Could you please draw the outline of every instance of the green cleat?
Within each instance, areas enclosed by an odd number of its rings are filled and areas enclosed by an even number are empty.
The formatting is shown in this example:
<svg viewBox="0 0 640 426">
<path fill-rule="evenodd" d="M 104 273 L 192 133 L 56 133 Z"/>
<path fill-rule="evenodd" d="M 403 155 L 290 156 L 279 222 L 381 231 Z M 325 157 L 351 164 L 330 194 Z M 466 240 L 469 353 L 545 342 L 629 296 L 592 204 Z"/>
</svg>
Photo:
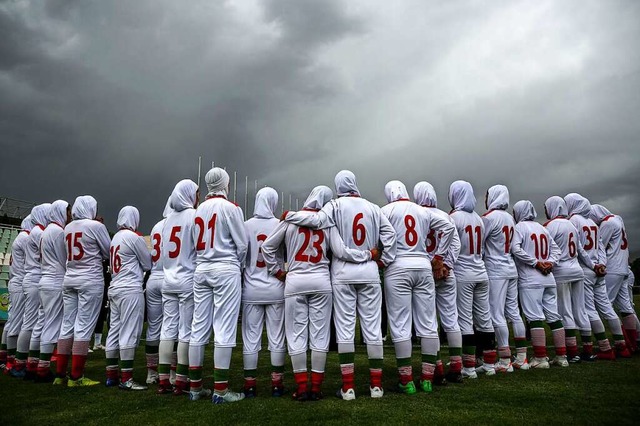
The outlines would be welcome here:
<svg viewBox="0 0 640 426">
<path fill-rule="evenodd" d="M 415 385 L 413 381 L 409 382 L 405 385 L 398 383 L 398 388 L 399 392 L 409 395 L 413 395 L 417 393 L 417 391 Z"/>
<path fill-rule="evenodd" d="M 66 377 L 62 378 L 58 377 L 53 381 L 53 385 L 59 385 L 66 386 L 67 384 L 68 378 Z"/>
<path fill-rule="evenodd" d="M 100 382 L 89 379 L 84 376 L 76 380 L 69 379 L 67 383 L 68 388 L 69 387 L 74 387 L 91 386 L 98 385 Z"/>
<path fill-rule="evenodd" d="M 420 380 L 420 388 L 425 392 L 432 392 L 432 382 L 429 380 Z"/>
</svg>

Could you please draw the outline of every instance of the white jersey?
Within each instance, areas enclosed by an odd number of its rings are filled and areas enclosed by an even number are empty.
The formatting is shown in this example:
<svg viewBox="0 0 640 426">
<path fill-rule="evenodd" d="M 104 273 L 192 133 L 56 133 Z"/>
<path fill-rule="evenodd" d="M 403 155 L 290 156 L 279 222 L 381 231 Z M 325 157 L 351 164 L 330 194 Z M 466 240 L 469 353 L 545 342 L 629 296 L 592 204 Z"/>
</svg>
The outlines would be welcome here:
<svg viewBox="0 0 640 426">
<path fill-rule="evenodd" d="M 283 243 L 286 247 L 288 270 L 284 292 L 285 297 L 304 294 L 319 293 L 328 293 L 332 292 L 331 281 L 331 275 L 329 270 L 330 256 L 333 255 L 333 261 L 352 262 L 367 262 L 371 260 L 371 252 L 367 250 L 360 250 L 347 248 L 335 227 L 315 230 L 290 224 L 286 222 L 280 222 L 273 232 L 262 245 L 262 252 L 270 274 L 275 275 L 281 268 L 277 256 L 278 251 Z M 313 216 L 313 212 L 302 211 L 297 214 Z"/>
<path fill-rule="evenodd" d="M 454 272 L 458 281 L 471 282 L 478 282 L 487 281 L 488 277 L 483 258 L 484 224 L 478 213 L 459 210 L 455 210 L 450 215 L 455 225 L 460 241 L 460 253 L 454 268 Z"/>
<path fill-rule="evenodd" d="M 518 273 L 515 263 L 511 254 L 511 242 L 514 234 L 515 222 L 512 216 L 504 210 L 497 209 L 487 211 L 482 217 L 485 231 L 484 246 L 484 260 L 488 276 L 493 279 L 512 279 L 518 277 Z"/>
<path fill-rule="evenodd" d="M 255 304 L 268 303 L 277 303 L 284 301 L 284 283 L 273 276 L 269 274 L 266 263 L 262 254 L 261 246 L 264 242 L 273 232 L 280 222 L 277 218 L 263 218 L 253 217 L 245 222 L 244 224 L 248 242 L 248 248 L 244 271 L 244 282 L 242 298 L 243 303 L 251 303 Z M 278 269 L 285 270 L 284 265 L 283 252 L 281 249 L 276 252 L 276 261 Z"/>
<path fill-rule="evenodd" d="M 601 254 L 603 253 L 600 249 L 600 238 L 598 226 L 590 219 L 578 214 L 574 214 L 570 216 L 569 220 L 578 231 L 578 240 L 584 251 L 586 257 L 581 257 L 579 252 L 579 259 L 581 266 L 585 269 L 592 271 L 596 264 L 606 264 L 606 258 Z"/>
<path fill-rule="evenodd" d="M 110 263 L 112 279 L 110 285 L 110 290 L 142 289 L 143 279 L 144 272 L 149 271 L 152 266 L 151 255 L 149 252 L 142 236 L 131 230 L 127 229 L 121 229 L 115 235 L 111 243 L 110 250 Z"/>
<path fill-rule="evenodd" d="M 629 257 L 628 244 L 626 232 L 623 221 L 620 216 L 614 215 L 608 215 L 601 222 L 599 228 L 603 245 L 606 251 L 607 260 L 606 265 L 607 269 L 607 273 L 623 275 L 627 275 L 628 271 Z"/>
<path fill-rule="evenodd" d="M 161 256 L 162 232 L 166 219 L 162 219 L 157 223 L 153 227 L 150 235 L 151 247 L 151 255 L 152 265 L 150 277 L 157 277 L 159 278 L 164 276 L 163 266 Z"/>
<path fill-rule="evenodd" d="M 65 245 L 64 228 L 57 223 L 50 223 L 45 229 L 42 235 L 40 243 L 41 251 L 41 272 L 42 276 L 39 285 L 40 289 L 61 289 L 66 270 L 67 256 Z"/>
<path fill-rule="evenodd" d="M 207 271 L 220 264 L 231 264 L 240 267 L 244 264 L 247 251 L 247 238 L 244 227 L 244 222 L 242 209 L 222 196 L 213 196 L 207 198 L 197 209 L 194 220 L 195 225 L 192 229 L 192 236 L 196 246 L 196 270 L 201 271 Z"/>
<path fill-rule="evenodd" d="M 65 275 L 65 284 L 95 284 L 92 280 L 98 280 L 103 281 L 103 270 L 102 261 L 109 259 L 109 254 L 110 238 L 106 227 L 101 223 L 93 219 L 76 219 L 69 223 L 64 230 L 66 254 L 67 256 L 67 269 Z"/>
<path fill-rule="evenodd" d="M 37 285 L 41 277 L 41 264 L 40 241 L 45 228 L 41 225 L 37 224 L 33 228 L 30 233 L 25 248 L 25 275 L 23 279 L 23 285 L 27 283 Z"/>
<path fill-rule="evenodd" d="M 427 237 L 432 230 L 438 233 L 443 243 L 435 249 L 434 256 L 439 255 L 444 260 L 450 247 L 455 229 L 451 222 L 408 200 L 400 199 L 388 204 L 381 209 L 382 213 L 388 218 L 396 233 L 396 258 L 392 265 L 407 269 L 431 269 L 430 257 L 427 251 Z"/>
<path fill-rule="evenodd" d="M 25 273 L 26 249 L 26 245 L 29 237 L 30 231 L 22 230 L 13 242 L 11 248 L 10 278 L 11 282 L 16 285 L 21 286 Z"/>
<path fill-rule="evenodd" d="M 518 272 L 518 283 L 520 287 L 533 288 L 537 288 L 552 287 L 556 285 L 554 277 L 552 273 L 545 276 L 534 267 L 540 261 L 546 261 L 556 264 L 559 258 L 560 250 L 546 229 L 540 224 L 532 220 L 525 220 L 516 224 L 514 232 L 514 236 L 511 245 L 511 252 L 514 257 Z"/>
<path fill-rule="evenodd" d="M 196 210 L 192 208 L 188 208 L 184 210 L 172 212 L 166 219 L 165 223 L 161 236 L 161 258 L 164 274 L 164 278 L 163 291 L 180 291 L 191 292 L 193 289 L 193 276 L 195 269 L 195 262 L 196 258 L 195 243 L 193 237 L 194 220 Z"/>
<path fill-rule="evenodd" d="M 547 222 L 544 226 L 559 248 L 560 254 L 558 262 L 554 267 L 553 272 L 556 282 L 569 282 L 584 279 L 584 272 L 578 261 L 578 253 L 582 251 L 582 257 L 586 258 L 587 256 L 580 242 L 578 231 L 567 218 L 557 217 Z"/>
<path fill-rule="evenodd" d="M 314 228 L 327 227 L 335 224 L 338 232 L 346 247 L 355 250 L 367 250 L 377 247 L 379 242 L 384 246 L 380 261 L 386 266 L 395 260 L 396 252 L 396 233 L 386 217 L 382 213 L 380 207 L 358 196 L 343 196 L 326 204 L 318 214 L 310 214 L 306 212 L 289 213 L 285 220 L 292 224 Z M 334 285 L 380 283 L 380 278 L 377 265 L 374 261 L 363 263 L 351 263 L 340 258 L 332 260 L 331 269 L 332 280 Z"/>
<path fill-rule="evenodd" d="M 441 231 L 436 232 L 436 228 L 430 228 L 429 232 L 427 235 L 427 251 L 430 261 L 434 258 L 436 254 L 442 246 L 442 240 L 443 232 Z M 460 240 L 457 232 L 454 230 L 449 248 L 444 257 L 444 263 L 452 269 L 454 267 L 460 252 Z M 439 217 L 448 221 L 455 226 L 449 214 L 435 207 L 424 207 L 431 215 Z"/>
</svg>

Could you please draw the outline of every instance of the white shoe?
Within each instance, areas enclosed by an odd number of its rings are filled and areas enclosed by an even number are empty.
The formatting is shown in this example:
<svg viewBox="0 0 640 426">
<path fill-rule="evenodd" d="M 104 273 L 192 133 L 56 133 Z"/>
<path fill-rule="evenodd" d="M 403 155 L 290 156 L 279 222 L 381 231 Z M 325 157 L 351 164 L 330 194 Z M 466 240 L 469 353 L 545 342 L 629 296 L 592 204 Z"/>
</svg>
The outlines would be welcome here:
<svg viewBox="0 0 640 426">
<path fill-rule="evenodd" d="M 170 384 L 173 386 L 175 386 L 176 380 L 176 371 L 172 370 L 170 372 Z"/>
<path fill-rule="evenodd" d="M 133 379 L 129 379 L 128 381 L 119 384 L 119 389 L 124 390 L 135 391 L 139 391 L 148 390 L 147 386 L 141 385 L 133 381 Z"/>
<path fill-rule="evenodd" d="M 342 399 L 346 401 L 355 400 L 356 398 L 355 392 L 353 388 L 348 389 L 345 393 L 342 389 L 341 387 L 340 391 L 340 395 Z"/>
<path fill-rule="evenodd" d="M 201 390 L 194 391 L 190 390 L 189 395 L 189 399 L 192 401 L 196 401 L 202 398 L 209 398 L 212 394 L 211 390 L 203 388 L 199 389 Z"/>
<path fill-rule="evenodd" d="M 528 362 L 527 358 L 525 356 L 524 360 L 520 360 L 516 358 L 516 360 L 512 362 L 512 366 L 516 369 L 523 370 L 528 370 L 530 369 L 530 365 Z"/>
<path fill-rule="evenodd" d="M 147 384 L 157 384 L 159 381 L 159 376 L 157 371 L 153 370 L 148 370 L 148 373 L 146 381 Z"/>
<path fill-rule="evenodd" d="M 507 359 L 503 360 L 502 358 L 495 366 L 495 371 L 499 373 L 511 373 L 515 370 L 511 362 Z"/>
<path fill-rule="evenodd" d="M 227 389 L 224 393 L 220 393 L 216 392 L 213 394 L 212 401 L 215 404 L 229 403 L 236 402 L 243 400 L 245 397 L 244 393 L 240 393 L 231 391 Z"/>
<path fill-rule="evenodd" d="M 478 375 L 477 377 L 476 369 L 474 368 L 468 367 L 470 368 L 464 367 L 462 370 L 462 374 L 463 378 L 477 379 Z"/>
<path fill-rule="evenodd" d="M 489 376 L 497 374 L 494 365 L 490 364 L 482 363 L 481 365 L 475 368 L 475 372 L 480 374 L 484 373 Z"/>
<path fill-rule="evenodd" d="M 569 365 L 569 363 L 566 356 L 556 356 L 551 362 L 552 365 L 557 365 L 561 367 L 568 367 Z"/>
<path fill-rule="evenodd" d="M 548 369 L 550 366 L 548 360 L 548 358 L 543 358 L 533 357 L 531 364 L 530 362 L 530 367 L 536 369 Z"/>
<path fill-rule="evenodd" d="M 106 349 L 103 345 L 99 343 L 99 344 L 93 346 L 93 351 L 101 350 L 105 350 Z"/>
<path fill-rule="evenodd" d="M 370 388 L 370 392 L 371 398 L 382 398 L 384 394 L 383 388 L 375 386 L 377 387 Z M 355 399 L 355 395 L 354 393 L 354 397 Z"/>
<path fill-rule="evenodd" d="M 93 353 L 94 351 L 90 348 L 88 348 L 88 353 Z"/>
</svg>

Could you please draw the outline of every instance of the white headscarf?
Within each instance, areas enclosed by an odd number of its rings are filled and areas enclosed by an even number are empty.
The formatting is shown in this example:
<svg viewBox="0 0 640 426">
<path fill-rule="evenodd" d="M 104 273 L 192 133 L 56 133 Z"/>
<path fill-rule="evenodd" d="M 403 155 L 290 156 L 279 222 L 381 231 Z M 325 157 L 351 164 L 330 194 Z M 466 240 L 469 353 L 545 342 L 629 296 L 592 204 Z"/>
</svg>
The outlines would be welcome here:
<svg viewBox="0 0 640 426">
<path fill-rule="evenodd" d="M 21 229 L 25 231 L 30 232 L 32 229 L 34 225 L 31 215 L 27 215 L 23 220 L 21 223 Z"/>
<path fill-rule="evenodd" d="M 487 194 L 487 209 L 492 210 L 506 210 L 509 206 L 509 192 L 507 187 L 503 185 L 494 185 L 488 189 Z"/>
<path fill-rule="evenodd" d="M 568 214 L 568 210 L 566 205 L 564 199 L 558 196 L 552 196 L 545 201 L 545 208 L 547 215 L 549 219 L 554 219 L 558 217 L 566 217 Z"/>
<path fill-rule="evenodd" d="M 50 211 L 49 218 L 50 223 L 55 223 L 63 227 L 66 225 L 67 215 L 67 209 L 69 205 L 67 201 L 61 200 L 57 200 L 52 203 Z"/>
<path fill-rule="evenodd" d="M 257 192 L 255 201 L 254 212 L 254 217 L 266 219 L 274 218 L 274 212 L 276 211 L 278 202 L 278 193 L 273 188 L 269 187 L 264 187 Z"/>
<path fill-rule="evenodd" d="M 163 211 L 163 218 L 167 218 L 171 212 L 172 213 L 174 211 L 171 206 L 171 198 L 169 197 L 166 202 L 165 207 Z"/>
<path fill-rule="evenodd" d="M 49 216 L 51 208 L 51 203 L 43 203 L 33 207 L 31 212 L 31 216 L 34 223 L 43 227 L 46 227 L 49 223 Z"/>
<path fill-rule="evenodd" d="M 117 220 L 117 225 L 119 229 L 128 229 L 134 231 L 134 232 L 138 229 L 140 217 L 139 212 L 137 208 L 132 206 L 124 206 L 120 211 Z"/>
<path fill-rule="evenodd" d="M 459 210 L 469 212 L 473 212 L 476 205 L 476 200 L 471 183 L 459 179 L 451 184 L 448 196 L 450 206 L 455 210 Z"/>
<path fill-rule="evenodd" d="M 532 203 L 528 200 L 521 200 L 516 203 L 513 207 L 514 217 L 516 222 L 527 221 L 531 221 L 536 219 L 537 213 Z"/>
<path fill-rule="evenodd" d="M 564 199 L 567 207 L 568 212 L 570 215 L 577 214 L 582 216 L 586 218 L 589 218 L 591 211 L 591 205 L 588 199 L 576 193 L 571 193 L 566 195 Z"/>
<path fill-rule="evenodd" d="M 174 211 L 179 212 L 190 208 L 194 208 L 196 201 L 196 196 L 198 189 L 198 187 L 196 183 L 189 179 L 184 179 L 177 183 L 170 197 L 170 206 Z"/>
<path fill-rule="evenodd" d="M 388 182 L 385 186 L 384 191 L 386 199 L 389 203 L 400 200 L 409 200 L 409 196 L 405 185 L 401 181 L 397 180 L 393 180 Z"/>
<path fill-rule="evenodd" d="M 72 207 L 72 219 L 95 219 L 97 214 L 97 202 L 92 196 L 88 195 L 78 196 L 75 201 Z"/>
<path fill-rule="evenodd" d="M 612 214 L 607 208 L 601 205 L 597 204 L 593 204 L 591 207 L 590 217 L 596 224 L 600 225 L 604 218 L 608 216 L 611 216 Z"/>
<path fill-rule="evenodd" d="M 435 190 L 431 184 L 424 181 L 422 181 L 417 183 L 414 187 L 413 193 L 415 201 L 418 204 L 425 207 L 437 207 L 437 196 Z"/>
<path fill-rule="evenodd" d="M 208 192 L 207 196 L 222 195 L 226 197 L 228 196 L 229 177 L 228 173 L 222 168 L 215 167 L 209 170 L 205 176 L 205 181 L 207 186 Z"/>
<path fill-rule="evenodd" d="M 304 203 L 303 207 L 306 209 L 310 209 L 319 210 L 328 202 L 332 199 L 333 193 L 330 188 L 326 186 L 321 185 L 314 187 L 310 194 Z"/>
<path fill-rule="evenodd" d="M 337 194 L 339 197 L 342 196 L 355 195 L 360 196 L 360 193 L 357 187 L 356 177 L 351 171 L 347 170 L 343 170 L 337 173 L 334 180 Z"/>
</svg>

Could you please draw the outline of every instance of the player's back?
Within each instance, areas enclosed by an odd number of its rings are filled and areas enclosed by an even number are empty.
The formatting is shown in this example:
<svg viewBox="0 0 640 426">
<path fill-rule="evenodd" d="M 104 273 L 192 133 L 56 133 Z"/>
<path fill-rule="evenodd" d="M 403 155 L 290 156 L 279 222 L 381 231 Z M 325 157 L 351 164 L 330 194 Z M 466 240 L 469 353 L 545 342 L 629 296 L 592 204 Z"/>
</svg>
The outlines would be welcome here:
<svg viewBox="0 0 640 426">
<path fill-rule="evenodd" d="M 208 198 L 197 208 L 194 220 L 193 237 L 196 244 L 196 269 L 200 270 L 211 269 L 217 265 L 230 264 L 239 267 L 244 261 L 247 247 L 242 209 L 222 196 L 214 196 Z"/>
<path fill-rule="evenodd" d="M 545 227 L 560 249 L 560 257 L 557 264 L 554 266 L 553 273 L 557 282 L 563 282 L 579 280 L 584 278 L 584 273 L 579 263 L 577 251 L 578 237 L 578 232 L 568 219 L 561 217 L 557 217 L 545 223 Z"/>
<path fill-rule="evenodd" d="M 161 256 L 162 236 L 162 232 L 166 219 L 164 218 L 156 223 L 152 229 L 150 235 L 151 246 L 152 246 L 151 252 L 152 266 L 151 273 L 151 277 L 159 278 L 164 276 L 163 264 Z"/>
<path fill-rule="evenodd" d="M 401 199 L 390 203 L 381 208 L 382 213 L 386 216 L 396 232 L 396 256 L 395 261 L 388 267 L 410 269 L 430 269 L 431 267 L 426 245 L 426 238 L 429 233 L 429 218 L 424 208 L 406 199 Z"/>
<path fill-rule="evenodd" d="M 11 246 L 10 280 L 16 284 L 21 284 L 25 274 L 26 246 L 29 236 L 30 231 L 23 229 L 14 240 Z"/>
<path fill-rule="evenodd" d="M 111 281 L 110 288 L 118 290 L 127 289 L 139 289 L 142 287 L 144 271 L 151 268 L 151 255 L 147 250 L 143 238 L 135 232 L 129 229 L 120 229 L 115 235 L 111 243 L 110 251 Z"/>
<path fill-rule="evenodd" d="M 579 241 L 587 255 L 593 264 L 602 264 L 606 263 L 606 259 L 600 251 L 600 240 L 599 229 L 596 223 L 590 218 L 591 206 L 589 200 L 577 193 L 569 193 L 564 198 L 569 216 L 569 220 L 578 231 Z M 580 262 L 583 270 L 593 272 L 591 267 Z"/>
<path fill-rule="evenodd" d="M 41 258 L 40 245 L 43 232 L 48 223 L 48 219 L 50 204 L 42 204 L 34 207 L 31 214 L 35 224 L 30 233 L 25 248 L 25 272 L 24 283 L 38 284 L 41 276 Z"/>
<path fill-rule="evenodd" d="M 245 222 L 245 228 L 248 240 L 248 247 L 244 271 L 243 302 L 254 303 L 265 303 L 269 302 L 280 301 L 284 299 L 284 283 L 268 273 L 267 267 L 261 252 L 261 245 L 279 224 L 279 220 L 274 217 L 269 218 L 253 217 Z"/>
<path fill-rule="evenodd" d="M 507 279 L 518 278 L 517 270 L 510 249 L 510 244 L 513 237 L 515 222 L 512 216 L 506 210 L 509 206 L 509 193 L 507 187 L 503 185 L 494 185 L 488 189 L 486 199 L 486 206 L 488 210 L 482 217 L 484 225 L 484 260 L 488 276 L 497 279 Z"/>
<path fill-rule="evenodd" d="M 629 259 L 628 244 L 624 223 L 620 216 L 611 214 L 603 218 L 599 228 L 605 245 L 607 257 L 607 272 L 614 274 L 627 275 L 628 271 L 628 263 Z"/>
<path fill-rule="evenodd" d="M 57 223 L 50 223 L 43 232 L 40 244 L 41 248 L 41 271 L 43 277 L 63 278 L 66 270 L 66 265 L 67 255 L 65 247 L 64 232 L 64 227 Z"/>
</svg>

